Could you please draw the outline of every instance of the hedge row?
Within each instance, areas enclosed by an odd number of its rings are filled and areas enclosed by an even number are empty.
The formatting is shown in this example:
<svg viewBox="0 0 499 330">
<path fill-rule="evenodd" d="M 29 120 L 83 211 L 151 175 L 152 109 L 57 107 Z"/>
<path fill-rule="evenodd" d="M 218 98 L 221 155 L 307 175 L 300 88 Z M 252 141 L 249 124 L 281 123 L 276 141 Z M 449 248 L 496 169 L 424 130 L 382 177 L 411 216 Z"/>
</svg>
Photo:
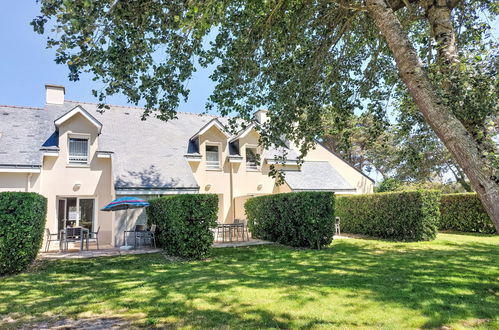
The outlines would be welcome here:
<svg viewBox="0 0 499 330">
<path fill-rule="evenodd" d="M 328 245 L 332 242 L 334 231 L 334 194 L 329 192 L 301 192 L 297 193 L 289 193 L 269 195 L 251 198 L 245 204 L 245 209 L 248 221 L 248 225 L 253 237 L 276 242 L 287 245 L 298 247 L 321 248 Z"/>
<path fill-rule="evenodd" d="M 374 237 L 403 241 L 412 241 L 431 240 L 436 237 L 440 215 L 439 210 L 440 192 L 429 190 L 421 190 L 405 192 L 392 192 L 360 195 L 336 196 L 336 215 L 341 218 L 341 231 L 349 233 L 366 235 Z"/>
<path fill-rule="evenodd" d="M 42 196 L 35 193 L 19 192 L 2 192 L 0 195 L 0 275 L 19 272 L 25 270 L 29 264 L 33 262 L 37 255 L 42 243 L 46 218 L 47 200 Z"/>
<path fill-rule="evenodd" d="M 482 204 L 477 194 L 475 193 L 460 193 L 458 194 L 446 194 L 442 196 L 440 207 L 441 216 L 439 228 L 442 230 L 453 230 L 467 232 L 492 233 L 496 233 L 496 230 L 490 218 L 484 209 Z"/>
<path fill-rule="evenodd" d="M 204 258 L 208 255 L 214 239 L 213 229 L 217 226 L 218 200 L 218 196 L 214 194 L 179 194 L 181 195 L 167 196 L 151 200 L 150 205 L 147 209 L 148 222 L 153 223 L 157 225 L 157 231 L 158 245 L 166 250 L 169 254 L 191 259 L 199 259 Z"/>
</svg>

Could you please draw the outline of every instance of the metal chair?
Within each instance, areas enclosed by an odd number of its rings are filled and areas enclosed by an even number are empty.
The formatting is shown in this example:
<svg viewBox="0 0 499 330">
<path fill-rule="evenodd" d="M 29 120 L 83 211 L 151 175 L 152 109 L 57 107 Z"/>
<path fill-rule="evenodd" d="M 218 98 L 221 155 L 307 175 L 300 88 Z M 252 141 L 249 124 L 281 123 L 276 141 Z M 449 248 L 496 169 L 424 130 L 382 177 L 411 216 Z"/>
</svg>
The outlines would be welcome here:
<svg viewBox="0 0 499 330">
<path fill-rule="evenodd" d="M 239 219 L 234 219 L 234 224 L 240 225 L 235 227 L 236 235 L 236 240 L 240 239 L 239 238 L 239 234 L 241 233 L 242 239 L 244 241 L 249 239 L 247 224 L 247 220 Z M 246 233 L 246 237 L 245 235 Z"/>
<path fill-rule="evenodd" d="M 227 229 L 231 230 L 230 229 L 227 225 L 223 223 L 217 222 L 217 226 L 215 229 L 215 241 L 219 241 L 218 239 L 220 236 L 221 234 L 222 238 L 222 242 L 225 242 L 225 237 L 226 231 Z"/>
<path fill-rule="evenodd" d="M 59 238 L 57 233 L 53 234 L 52 234 L 48 228 L 46 228 L 46 240 L 45 251 L 46 253 L 49 249 L 51 241 L 52 242 L 59 242 L 59 247 L 61 250 L 61 241 Z M 52 238 L 55 236 L 55 239 Z"/>
<path fill-rule="evenodd" d="M 138 225 L 135 225 L 134 234 L 135 243 L 135 247 L 137 247 L 137 239 L 138 241 L 138 245 L 140 248 L 140 241 L 143 240 L 145 245 L 145 240 L 147 228 L 147 225 L 141 224 Z"/>
<path fill-rule="evenodd" d="M 337 216 L 335 219 L 335 235 L 341 236 L 339 235 L 341 235 L 340 226 L 340 217 Z"/>
<path fill-rule="evenodd" d="M 99 250 L 99 244 L 98 237 L 100 229 L 100 225 L 97 230 L 98 231 L 93 232 L 89 232 L 88 242 L 95 241 L 97 246 L 97 250 Z"/>
<path fill-rule="evenodd" d="M 147 239 L 147 241 L 148 239 L 152 248 L 153 245 L 155 249 L 156 247 L 156 242 L 155 237 L 156 225 L 154 224 L 152 224 L 150 228 L 145 234 L 144 241 Z"/>
<path fill-rule="evenodd" d="M 82 228 L 78 227 L 74 228 L 67 227 L 63 232 L 63 237 L 61 237 L 61 240 L 63 240 L 65 246 L 64 250 L 68 251 L 68 243 L 71 242 L 78 242 L 82 243 L 82 238 L 83 240 L 82 233 Z M 81 245 L 80 248 L 81 250 Z"/>
</svg>

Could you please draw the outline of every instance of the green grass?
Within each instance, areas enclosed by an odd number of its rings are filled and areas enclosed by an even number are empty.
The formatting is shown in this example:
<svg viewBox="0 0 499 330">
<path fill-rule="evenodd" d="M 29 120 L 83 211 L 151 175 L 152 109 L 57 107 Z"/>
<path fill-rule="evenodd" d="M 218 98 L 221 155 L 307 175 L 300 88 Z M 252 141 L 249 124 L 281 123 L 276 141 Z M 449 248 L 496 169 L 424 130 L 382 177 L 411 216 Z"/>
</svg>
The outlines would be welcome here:
<svg viewBox="0 0 499 330">
<path fill-rule="evenodd" d="M 245 328 L 350 328 L 354 327 L 398 329 L 405 328 L 465 327 L 498 328 L 499 300 L 499 236 L 452 234 L 445 233 L 432 242 L 404 243 L 355 239 L 334 241 L 330 248 L 321 251 L 293 249 L 279 246 L 215 249 L 211 260 L 195 262 L 169 262 L 160 254 L 80 260 L 68 260 L 44 263 L 37 270 L 19 275 L 0 278 L 0 327 L 17 327 L 28 322 L 67 317 L 116 317 L 128 319 L 138 326 L 205 328 L 216 327 Z M 8 317 L 16 322 L 2 323 Z"/>
</svg>

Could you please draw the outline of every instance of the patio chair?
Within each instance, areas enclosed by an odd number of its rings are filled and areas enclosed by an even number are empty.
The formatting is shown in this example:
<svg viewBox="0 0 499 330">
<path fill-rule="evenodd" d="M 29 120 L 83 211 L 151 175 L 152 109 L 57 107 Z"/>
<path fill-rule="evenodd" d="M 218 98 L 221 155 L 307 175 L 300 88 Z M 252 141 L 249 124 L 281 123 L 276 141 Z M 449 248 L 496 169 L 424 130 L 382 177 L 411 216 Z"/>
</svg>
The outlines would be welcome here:
<svg viewBox="0 0 499 330">
<path fill-rule="evenodd" d="M 156 248 L 156 242 L 155 237 L 156 225 L 154 224 L 152 224 L 150 228 L 144 235 L 144 241 L 147 240 L 149 240 L 151 247 L 154 246 L 152 247 Z"/>
<path fill-rule="evenodd" d="M 147 225 L 141 224 L 137 225 L 135 225 L 134 232 L 133 231 L 135 241 L 135 245 L 137 248 L 137 242 L 138 240 L 138 245 L 140 248 L 140 241 L 143 240 L 144 240 L 144 244 L 145 246 L 145 242 L 147 227 Z"/>
<path fill-rule="evenodd" d="M 228 228 L 225 224 L 218 222 L 217 221 L 217 226 L 215 229 L 215 241 L 219 241 L 219 237 L 222 236 L 222 242 L 225 242 L 225 235 L 226 231 Z"/>
<path fill-rule="evenodd" d="M 99 244 L 98 237 L 100 229 L 100 225 L 97 230 L 98 231 L 93 232 L 89 232 L 89 236 L 87 240 L 88 242 L 95 241 L 97 246 L 97 250 L 99 250 Z"/>
<path fill-rule="evenodd" d="M 46 239 L 45 252 L 48 252 L 50 245 L 51 242 L 59 242 L 59 247 L 61 250 L 61 241 L 59 238 L 57 233 L 51 233 L 49 229 L 47 227 L 46 230 Z M 54 236 L 55 238 L 55 239 L 53 238 Z"/>
<path fill-rule="evenodd" d="M 335 235 L 341 236 L 339 235 L 341 235 L 340 226 L 340 217 L 337 216 L 335 219 Z"/>
<path fill-rule="evenodd" d="M 78 227 L 72 228 L 67 227 L 63 232 L 63 237 L 61 237 L 61 240 L 63 240 L 64 246 L 64 250 L 68 251 L 68 243 L 71 242 L 82 242 L 82 237 L 83 231 L 82 233 L 82 228 Z"/>
<path fill-rule="evenodd" d="M 234 219 L 234 223 L 237 224 L 242 225 L 235 228 L 236 232 L 236 240 L 238 240 L 239 236 L 240 233 L 242 237 L 242 241 L 249 240 L 248 230 L 247 225 L 247 220 L 239 219 Z"/>
</svg>

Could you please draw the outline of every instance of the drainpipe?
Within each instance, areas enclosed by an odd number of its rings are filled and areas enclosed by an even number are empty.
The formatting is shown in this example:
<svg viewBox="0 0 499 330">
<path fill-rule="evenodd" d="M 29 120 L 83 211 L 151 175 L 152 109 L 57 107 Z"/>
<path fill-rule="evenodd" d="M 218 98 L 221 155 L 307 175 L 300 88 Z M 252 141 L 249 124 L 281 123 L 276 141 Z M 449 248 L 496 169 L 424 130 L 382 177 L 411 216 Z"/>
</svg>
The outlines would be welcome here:
<svg viewBox="0 0 499 330">
<path fill-rule="evenodd" d="M 233 175 L 233 163 L 229 162 L 230 166 L 230 197 L 232 210 L 233 218 L 233 222 L 235 218 L 235 203 L 233 195 L 233 186 L 234 182 Z"/>
<path fill-rule="evenodd" d="M 32 174 L 33 173 L 29 173 L 28 172 L 27 177 L 26 192 L 30 192 L 30 185 Z"/>
</svg>

